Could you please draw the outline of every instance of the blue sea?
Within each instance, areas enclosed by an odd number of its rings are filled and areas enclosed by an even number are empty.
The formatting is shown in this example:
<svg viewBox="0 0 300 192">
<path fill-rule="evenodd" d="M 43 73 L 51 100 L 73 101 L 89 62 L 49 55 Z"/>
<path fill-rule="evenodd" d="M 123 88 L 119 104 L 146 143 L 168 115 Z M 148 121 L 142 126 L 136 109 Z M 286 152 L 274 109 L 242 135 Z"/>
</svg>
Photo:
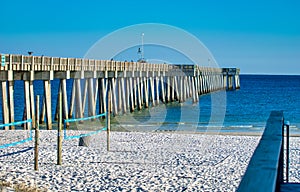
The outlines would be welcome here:
<svg viewBox="0 0 300 192">
<path fill-rule="evenodd" d="M 230 132 L 262 132 L 271 111 L 276 110 L 282 110 L 284 113 L 285 120 L 290 122 L 290 127 L 292 132 L 300 132 L 300 76 L 263 75 L 240 75 L 241 89 L 232 91 L 223 91 L 215 92 L 210 94 L 202 95 L 199 102 L 194 105 L 190 99 L 183 104 L 174 103 L 163 105 L 157 107 L 142 111 L 135 112 L 121 117 L 116 118 L 120 125 L 130 130 L 173 130 L 188 131 L 207 132 L 211 131 Z"/>
<path fill-rule="evenodd" d="M 241 87 L 239 90 L 227 91 L 220 91 L 209 94 L 202 95 L 198 103 L 193 103 L 189 100 L 182 104 L 175 102 L 161 105 L 140 111 L 136 111 L 132 113 L 128 113 L 122 116 L 115 117 L 112 121 L 112 126 L 125 128 L 130 131 L 141 130 L 148 131 L 161 130 L 198 131 L 196 132 L 210 131 L 233 132 L 262 132 L 269 115 L 272 110 L 280 110 L 284 111 L 285 120 L 290 121 L 292 132 L 300 132 L 300 76 L 262 75 L 240 75 L 240 81 Z M 22 120 L 24 105 L 24 100 L 23 85 L 22 81 L 15 81 L 15 117 L 16 121 Z M 58 81 L 54 80 L 52 83 L 52 101 L 53 115 L 55 112 L 56 100 L 58 89 Z M 39 95 L 43 94 L 43 86 L 42 81 L 34 81 L 35 95 Z M 72 80 L 67 81 L 68 96 L 70 99 L 70 92 L 72 85 Z M 2 123 L 2 106 L 0 112 L 0 120 Z"/>
</svg>

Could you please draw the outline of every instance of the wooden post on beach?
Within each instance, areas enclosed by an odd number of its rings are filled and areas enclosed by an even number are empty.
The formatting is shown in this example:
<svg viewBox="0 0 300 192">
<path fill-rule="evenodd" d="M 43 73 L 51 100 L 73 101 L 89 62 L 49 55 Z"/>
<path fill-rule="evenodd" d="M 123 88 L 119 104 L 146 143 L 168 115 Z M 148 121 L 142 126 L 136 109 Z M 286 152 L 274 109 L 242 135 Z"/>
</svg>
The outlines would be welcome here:
<svg viewBox="0 0 300 192">
<path fill-rule="evenodd" d="M 39 95 L 37 95 L 36 98 L 36 118 L 35 135 L 35 145 L 34 152 L 35 150 L 34 155 L 35 153 L 34 158 L 34 170 L 37 171 L 38 169 L 38 163 L 39 147 L 39 102 L 40 104 L 39 99 Z"/>
<path fill-rule="evenodd" d="M 107 151 L 111 150 L 110 149 L 110 121 L 111 105 L 111 88 L 112 90 L 111 83 L 111 79 L 108 79 L 108 90 L 107 101 L 106 108 L 107 106 L 106 112 L 107 112 L 106 116 L 107 132 Z"/>
<path fill-rule="evenodd" d="M 62 165 L 62 138 L 63 140 L 62 135 L 62 94 L 60 91 L 59 96 L 59 110 L 58 127 L 57 144 L 57 165 Z"/>
</svg>

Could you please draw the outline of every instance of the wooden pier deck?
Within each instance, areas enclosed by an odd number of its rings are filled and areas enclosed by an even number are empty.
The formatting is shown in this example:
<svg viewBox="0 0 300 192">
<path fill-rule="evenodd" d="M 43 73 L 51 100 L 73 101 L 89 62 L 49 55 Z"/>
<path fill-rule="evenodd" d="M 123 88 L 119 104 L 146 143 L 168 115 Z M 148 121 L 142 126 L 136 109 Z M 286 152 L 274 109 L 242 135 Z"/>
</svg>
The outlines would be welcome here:
<svg viewBox="0 0 300 192">
<path fill-rule="evenodd" d="M 178 101 L 179 102 L 185 102 L 187 98 L 192 98 L 193 102 L 198 102 L 199 95 L 223 89 L 237 89 L 240 87 L 239 76 L 239 69 L 233 68 L 218 68 L 202 67 L 198 65 L 179 65 L 113 61 L 73 58 L 63 58 L 39 56 L 30 56 L 6 54 L 1 55 L 2 60 L 0 68 L 0 81 L 2 101 L 2 115 L 4 124 L 14 122 L 14 98 L 15 80 L 22 80 L 24 83 L 24 100 L 25 106 L 24 113 L 27 116 L 23 119 L 32 119 L 33 128 L 35 126 L 34 97 L 34 92 L 33 81 L 38 80 L 43 80 L 44 86 L 44 97 L 40 99 L 44 102 L 40 120 L 46 119 L 47 129 L 52 129 L 52 123 L 53 119 L 52 115 L 51 98 L 51 82 L 54 78 L 60 80 L 60 89 L 63 99 L 63 118 L 67 119 L 75 115 L 76 118 L 81 118 L 84 113 L 86 102 L 88 107 L 88 114 L 93 115 L 106 112 L 106 99 L 108 92 L 108 85 L 111 84 L 112 94 L 112 113 L 115 115 L 126 113 L 130 111 L 138 110 L 163 103 Z M 73 79 L 73 87 L 72 90 L 66 90 L 66 79 Z M 71 99 L 67 98 L 68 91 L 71 91 Z M 99 111 L 96 111 L 96 105 L 99 105 Z"/>
</svg>

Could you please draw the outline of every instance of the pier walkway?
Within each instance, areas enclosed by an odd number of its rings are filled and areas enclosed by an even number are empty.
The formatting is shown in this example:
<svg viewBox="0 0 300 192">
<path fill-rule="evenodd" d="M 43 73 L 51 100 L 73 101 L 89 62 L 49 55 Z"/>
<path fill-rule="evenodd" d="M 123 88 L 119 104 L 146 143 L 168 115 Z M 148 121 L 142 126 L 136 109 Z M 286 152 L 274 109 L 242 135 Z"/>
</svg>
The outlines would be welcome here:
<svg viewBox="0 0 300 192">
<path fill-rule="evenodd" d="M 139 110 L 160 104 L 177 101 L 183 102 L 190 97 L 196 103 L 199 99 L 199 95 L 225 89 L 237 89 L 240 87 L 239 76 L 239 69 L 233 68 L 218 68 L 202 67 L 198 65 L 183 65 L 157 64 L 134 62 L 127 62 L 100 60 L 69 58 L 63 58 L 40 56 L 27 56 L 21 55 L 1 54 L 0 79 L 2 102 L 2 110 L 3 124 L 11 123 L 15 121 L 14 114 L 14 98 L 15 80 L 22 80 L 24 83 L 24 99 L 25 107 L 24 112 L 25 116 L 24 119 L 33 119 L 32 125 L 35 127 L 34 92 L 33 82 L 36 80 L 42 80 L 44 85 L 44 95 L 42 99 L 44 102 L 40 119 L 42 120 L 46 119 L 47 129 L 52 129 L 52 123 L 51 80 L 57 79 L 61 82 L 59 92 L 62 92 L 63 108 L 63 118 L 67 119 L 75 115 L 75 118 L 81 118 L 85 112 L 87 102 L 88 116 L 106 113 L 106 99 L 108 92 L 108 85 L 111 85 L 112 95 L 112 111 L 113 115 L 117 115 L 126 113 L 130 111 Z M 73 89 L 67 90 L 66 83 L 66 79 L 73 79 Z M 70 90 L 71 92 L 71 98 L 66 98 Z M 96 110 L 98 104 L 99 111 Z M 8 125 L 5 129 L 9 129 Z"/>
<path fill-rule="evenodd" d="M 267 122 L 264 132 L 260 141 L 250 161 L 246 171 L 238 188 L 238 192 L 252 191 L 259 192 L 271 192 L 280 191 L 284 192 L 293 191 L 300 191 L 300 184 L 296 183 L 289 183 L 288 180 L 289 168 L 288 164 L 289 160 L 289 127 L 285 126 L 283 112 L 281 111 L 272 111 Z"/>
</svg>

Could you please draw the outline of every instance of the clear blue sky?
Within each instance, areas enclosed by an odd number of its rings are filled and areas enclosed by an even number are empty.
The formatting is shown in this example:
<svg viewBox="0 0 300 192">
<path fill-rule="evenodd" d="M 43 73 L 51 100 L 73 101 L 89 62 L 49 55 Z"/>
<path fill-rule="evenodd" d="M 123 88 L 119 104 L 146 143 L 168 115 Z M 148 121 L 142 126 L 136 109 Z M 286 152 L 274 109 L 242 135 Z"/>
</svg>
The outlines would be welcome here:
<svg viewBox="0 0 300 192">
<path fill-rule="evenodd" d="M 0 11 L 1 24 L 0 33 L 0 52 L 5 53 L 26 54 L 28 50 L 32 50 L 38 55 L 42 55 L 70 57 L 83 57 L 87 50 L 100 38 L 120 28 L 139 23 L 161 23 L 175 26 L 184 29 L 199 38 L 213 54 L 221 67 L 240 67 L 243 73 L 282 74 L 300 74 L 300 1 L 296 0 L 251 0 L 247 1 L 235 0 L 218 1 L 214 0 L 176 1 L 153 0 L 149 1 L 138 0 L 118 1 L 108 0 L 78 1 L 46 0 L 42 1 L 32 0 L 20 1 L 2 0 Z"/>
</svg>

